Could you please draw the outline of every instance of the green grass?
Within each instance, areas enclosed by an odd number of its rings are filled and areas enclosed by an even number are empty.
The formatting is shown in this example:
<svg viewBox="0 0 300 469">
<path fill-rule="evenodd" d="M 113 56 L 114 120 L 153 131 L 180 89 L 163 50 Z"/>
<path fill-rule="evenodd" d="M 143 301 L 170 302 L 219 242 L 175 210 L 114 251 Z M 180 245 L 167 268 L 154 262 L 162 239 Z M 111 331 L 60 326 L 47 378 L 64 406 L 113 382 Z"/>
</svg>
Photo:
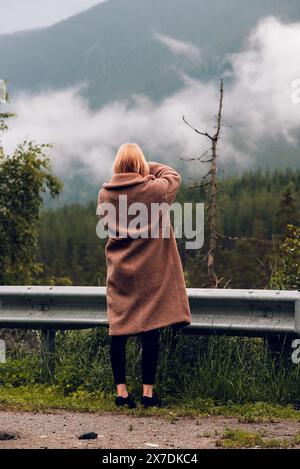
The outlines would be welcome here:
<svg viewBox="0 0 300 469">
<path fill-rule="evenodd" d="M 293 364 L 290 359 L 290 354 L 281 353 L 275 365 L 272 355 L 262 340 L 231 337 L 206 337 L 187 335 L 180 332 L 172 336 L 170 328 L 165 328 L 161 335 L 159 359 L 155 388 L 159 395 L 167 400 L 171 407 L 165 410 L 153 410 L 167 415 L 171 418 L 182 415 L 203 415 L 207 414 L 237 416 L 242 423 L 253 423 L 284 418 L 298 418 L 299 414 L 292 406 L 300 404 L 300 367 Z M 105 329 L 99 328 L 94 330 L 61 332 L 57 333 L 56 369 L 54 384 L 50 386 L 42 386 L 39 351 L 37 347 L 22 349 L 22 343 L 8 349 L 8 359 L 6 364 L 0 364 L 0 403 L 3 408 L 21 408 L 26 410 L 61 409 L 80 411 L 114 411 L 114 386 L 109 354 L 110 346 L 110 339 Z M 127 342 L 127 377 L 128 389 L 138 400 L 141 390 L 141 345 L 139 340 L 133 337 Z"/>
<path fill-rule="evenodd" d="M 90 393 L 84 390 L 78 390 L 66 396 L 61 388 L 57 386 L 33 385 L 13 387 L 4 386 L 0 387 L 0 410 L 16 410 L 40 412 L 54 412 L 58 410 L 62 410 L 81 412 L 112 412 L 124 413 L 135 416 L 156 415 L 160 415 L 167 418 L 171 421 L 175 421 L 179 417 L 188 416 L 193 417 L 210 416 L 222 416 L 252 419 L 256 422 L 260 420 L 265 422 L 283 419 L 290 419 L 300 422 L 300 412 L 295 410 L 290 406 L 281 406 L 260 402 L 256 403 L 240 404 L 217 405 L 211 400 L 200 399 L 186 402 L 169 398 L 168 407 L 160 409 L 145 409 L 140 405 L 133 411 L 126 408 L 116 408 L 114 402 L 114 395 L 101 392 L 96 392 Z"/>
<path fill-rule="evenodd" d="M 300 434 L 290 438 L 267 438 L 260 432 L 249 432 L 242 429 L 232 429 L 225 431 L 221 438 L 216 441 L 216 446 L 223 448 L 262 448 L 266 449 L 277 448 L 289 448 L 294 447 L 300 444 Z"/>
<path fill-rule="evenodd" d="M 233 429 L 225 432 L 221 438 L 216 442 L 216 446 L 223 448 L 255 448 L 253 447 L 262 448 L 287 448 L 295 445 L 294 439 L 286 439 L 264 438 L 260 433 L 250 432 L 240 429 Z"/>
</svg>

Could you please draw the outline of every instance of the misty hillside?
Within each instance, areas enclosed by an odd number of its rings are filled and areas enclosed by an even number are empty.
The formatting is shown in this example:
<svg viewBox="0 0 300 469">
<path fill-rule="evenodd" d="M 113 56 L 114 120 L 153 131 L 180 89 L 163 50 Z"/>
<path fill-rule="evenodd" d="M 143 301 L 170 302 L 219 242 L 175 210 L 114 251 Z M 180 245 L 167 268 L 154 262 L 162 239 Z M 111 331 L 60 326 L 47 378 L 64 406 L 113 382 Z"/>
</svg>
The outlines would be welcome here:
<svg viewBox="0 0 300 469">
<path fill-rule="evenodd" d="M 100 185 L 108 178 L 112 160 L 118 145 L 124 141 L 139 141 L 149 159 L 173 163 L 184 176 L 199 174 L 200 167 L 183 163 L 179 158 L 183 155 L 191 156 L 207 149 L 204 142 L 183 128 L 182 117 L 183 112 L 209 130 L 212 126 L 218 98 L 217 89 L 219 78 L 225 75 L 225 119 L 230 125 L 223 129 L 220 153 L 220 177 L 236 174 L 248 169 L 269 169 L 300 168 L 299 141 L 299 121 L 295 106 L 289 109 L 286 104 L 290 99 L 290 83 L 298 76 L 294 58 L 300 55 L 300 32 L 283 25 L 300 21 L 299 0 L 250 0 L 110 0 L 48 28 L 10 34 L 0 35 L 0 78 L 8 79 L 12 106 L 18 117 L 11 123 L 7 138 L 12 147 L 26 135 L 41 142 L 54 142 L 53 157 L 55 172 L 65 182 L 65 189 L 58 202 L 48 202 L 54 206 L 72 202 L 84 202 L 94 198 Z M 249 56 L 249 35 L 270 15 L 285 23 L 269 26 L 276 36 L 269 35 L 267 28 L 260 32 L 260 48 L 256 54 L 254 45 Z M 227 72 L 232 69 L 234 53 L 240 57 L 232 79 Z M 69 91 L 71 86 L 81 84 L 80 100 L 75 92 Z M 247 71 L 249 64 L 254 65 L 255 84 Z M 135 95 L 144 95 L 152 101 L 134 101 Z"/>
<path fill-rule="evenodd" d="M 248 2 L 243 0 L 134 0 L 110 0 L 49 28 L 0 36 L 0 53 L 1 75 L 10 81 L 11 92 L 18 90 L 38 91 L 47 88 L 62 88 L 82 82 L 88 85 L 84 92 L 89 97 L 91 105 L 96 107 L 120 98 L 125 98 L 135 93 L 143 93 L 156 100 L 174 92 L 183 85 L 176 71 L 176 65 L 181 65 L 190 76 L 204 78 L 214 75 L 219 76 L 226 61 L 226 54 L 239 50 L 243 45 L 247 35 L 260 18 L 272 14 L 286 20 L 300 19 L 299 0 L 291 0 L 285 2 L 278 0 L 252 0 Z M 155 38 L 155 34 L 160 34 L 191 43 L 201 49 L 203 56 L 203 64 L 194 63 L 181 56 L 176 56 L 163 44 Z"/>
</svg>

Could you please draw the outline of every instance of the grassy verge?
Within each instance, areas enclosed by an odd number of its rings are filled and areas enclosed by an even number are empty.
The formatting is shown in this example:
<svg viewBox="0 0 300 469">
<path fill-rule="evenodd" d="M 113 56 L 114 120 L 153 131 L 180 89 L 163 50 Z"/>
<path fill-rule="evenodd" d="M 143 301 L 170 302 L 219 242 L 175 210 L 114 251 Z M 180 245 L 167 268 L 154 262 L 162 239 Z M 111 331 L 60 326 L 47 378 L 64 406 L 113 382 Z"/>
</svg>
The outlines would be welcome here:
<svg viewBox="0 0 300 469">
<path fill-rule="evenodd" d="M 0 410 L 56 411 L 60 409 L 82 412 L 126 412 L 136 415 L 162 415 L 172 420 L 182 416 L 198 416 L 215 415 L 231 417 L 237 417 L 240 423 L 251 423 L 270 422 L 282 419 L 292 419 L 300 421 L 300 414 L 294 407 L 300 407 L 300 366 L 295 366 L 290 359 L 290 350 L 280 352 L 274 357 L 262 339 L 253 339 L 229 337 L 197 337 L 180 334 L 173 335 L 167 327 L 161 334 L 160 354 L 155 387 L 159 395 L 168 401 L 168 408 L 145 410 L 140 406 L 133 412 L 126 409 L 116 409 L 114 403 L 114 385 L 110 360 L 110 340 L 104 330 L 71 331 L 57 334 L 56 367 L 54 379 L 55 385 L 41 385 L 41 375 L 39 345 L 25 351 L 20 340 L 15 341 L 18 346 L 12 347 L 8 351 L 6 363 L 0 365 Z M 135 338 L 130 338 L 127 345 L 126 367 L 128 389 L 135 397 L 138 403 L 141 389 L 141 343 Z"/>
<path fill-rule="evenodd" d="M 222 448 L 262 448 L 266 449 L 279 448 L 289 448 L 294 447 L 300 443 L 300 434 L 298 434 L 294 437 L 290 438 L 269 438 L 265 437 L 262 433 L 248 432 L 244 430 L 238 429 L 233 429 L 225 432 L 220 439 L 216 441 L 216 446 Z"/>
<path fill-rule="evenodd" d="M 119 409 L 114 406 L 114 394 L 99 392 L 88 392 L 84 390 L 78 390 L 65 396 L 63 390 L 56 386 L 28 385 L 30 386 L 10 387 L 0 387 L 0 410 L 5 410 L 43 412 L 54 412 L 59 410 L 63 410 L 81 412 L 112 412 L 124 413 L 136 416 L 155 415 L 160 415 L 172 420 L 183 416 L 197 417 L 214 416 L 237 417 L 241 423 L 249 423 L 272 422 L 282 419 L 290 419 L 300 422 L 300 412 L 296 410 L 291 406 L 284 406 L 274 405 L 263 402 L 240 404 L 216 405 L 211 399 L 200 399 L 184 401 L 169 398 L 167 408 L 144 410 L 140 405 L 133 411 L 126 409 Z M 135 396 L 138 401 L 138 396 Z"/>
</svg>

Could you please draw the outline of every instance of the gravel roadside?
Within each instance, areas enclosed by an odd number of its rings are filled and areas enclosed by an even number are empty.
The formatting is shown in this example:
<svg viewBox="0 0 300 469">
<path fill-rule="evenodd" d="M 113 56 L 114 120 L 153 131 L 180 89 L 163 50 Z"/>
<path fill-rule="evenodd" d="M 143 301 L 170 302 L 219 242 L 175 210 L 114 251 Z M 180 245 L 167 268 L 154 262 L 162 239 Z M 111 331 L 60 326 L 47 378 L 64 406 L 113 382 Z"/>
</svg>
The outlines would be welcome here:
<svg viewBox="0 0 300 469">
<path fill-rule="evenodd" d="M 171 421 L 161 416 L 138 417 L 112 413 L 80 413 L 61 411 L 53 413 L 41 413 L 0 411 L 0 432 L 15 434 L 17 439 L 4 441 L 0 441 L 0 449 L 11 448 L 104 448 L 111 449 L 116 448 L 125 449 L 129 448 L 142 449 L 152 448 L 177 449 L 202 448 L 216 448 L 216 441 L 223 435 L 224 431 L 231 429 L 242 429 L 248 432 L 260 432 L 268 438 L 289 439 L 300 433 L 300 423 L 292 420 L 282 420 L 272 423 L 241 423 L 237 418 L 211 417 L 181 417 Z M 99 436 L 94 440 L 79 440 L 77 436 L 86 432 L 96 432 Z"/>
</svg>

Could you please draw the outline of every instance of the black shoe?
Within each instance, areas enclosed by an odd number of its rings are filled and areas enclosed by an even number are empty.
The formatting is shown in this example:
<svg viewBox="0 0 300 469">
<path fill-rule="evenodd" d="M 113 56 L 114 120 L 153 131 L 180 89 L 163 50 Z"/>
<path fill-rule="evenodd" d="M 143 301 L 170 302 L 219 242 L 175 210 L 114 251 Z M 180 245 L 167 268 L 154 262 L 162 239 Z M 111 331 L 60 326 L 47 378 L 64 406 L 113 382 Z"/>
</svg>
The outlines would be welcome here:
<svg viewBox="0 0 300 469">
<path fill-rule="evenodd" d="M 118 396 L 115 398 L 115 402 L 116 406 L 127 406 L 131 409 L 136 408 L 136 404 L 132 398 L 130 393 L 126 398 L 121 396 Z"/>
<path fill-rule="evenodd" d="M 144 408 L 153 407 L 164 407 L 166 406 L 166 402 L 153 395 L 152 397 L 144 396 L 141 397 L 141 404 L 145 405 L 144 406 Z"/>
</svg>

